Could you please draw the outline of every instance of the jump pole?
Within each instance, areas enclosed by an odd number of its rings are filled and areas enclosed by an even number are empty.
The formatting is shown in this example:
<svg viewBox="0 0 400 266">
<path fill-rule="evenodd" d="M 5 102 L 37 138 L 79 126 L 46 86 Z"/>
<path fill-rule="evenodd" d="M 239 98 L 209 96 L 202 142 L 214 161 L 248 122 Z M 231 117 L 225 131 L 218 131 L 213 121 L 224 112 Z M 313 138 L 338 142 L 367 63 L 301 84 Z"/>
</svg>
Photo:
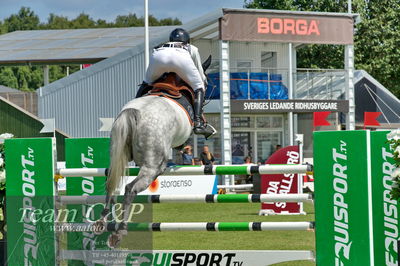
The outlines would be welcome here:
<svg viewBox="0 0 400 266">
<path fill-rule="evenodd" d="M 272 202 L 299 202 L 312 201 L 313 199 L 312 194 L 207 194 L 205 195 L 202 194 L 198 195 L 138 195 L 132 203 L 249 203 Z M 58 197 L 58 201 L 62 204 L 90 204 L 105 203 L 105 196 L 89 196 L 62 196 Z M 116 202 L 121 203 L 123 202 L 123 196 L 116 196 Z"/>
<path fill-rule="evenodd" d="M 174 176 L 179 175 L 235 175 L 265 174 L 282 174 L 305 173 L 312 172 L 312 165 L 307 164 L 299 165 L 274 165 L 262 165 L 258 166 L 250 165 L 220 165 L 198 166 L 176 166 L 168 167 L 166 171 L 162 175 L 166 176 L 170 175 Z M 108 176 L 108 168 L 65 168 L 63 169 L 57 169 L 57 174 L 61 176 L 68 177 L 95 176 Z M 137 176 L 140 170 L 140 167 L 131 167 L 126 169 L 126 176 Z"/>
<path fill-rule="evenodd" d="M 223 231 L 261 231 L 284 230 L 314 230 L 314 222 L 196 222 L 180 223 L 128 223 L 127 231 L 150 231 L 154 232 L 175 231 L 210 231 L 214 232 Z M 62 224 L 56 225 L 55 229 L 64 232 L 68 231 L 83 232 L 93 232 L 96 226 L 92 223 L 64 223 Z M 104 229 L 109 232 L 116 231 L 119 225 L 118 223 L 107 223 Z"/>
<path fill-rule="evenodd" d="M 254 187 L 254 185 L 252 184 L 240 184 L 236 185 L 217 185 L 217 188 L 220 189 L 250 189 Z"/>
</svg>

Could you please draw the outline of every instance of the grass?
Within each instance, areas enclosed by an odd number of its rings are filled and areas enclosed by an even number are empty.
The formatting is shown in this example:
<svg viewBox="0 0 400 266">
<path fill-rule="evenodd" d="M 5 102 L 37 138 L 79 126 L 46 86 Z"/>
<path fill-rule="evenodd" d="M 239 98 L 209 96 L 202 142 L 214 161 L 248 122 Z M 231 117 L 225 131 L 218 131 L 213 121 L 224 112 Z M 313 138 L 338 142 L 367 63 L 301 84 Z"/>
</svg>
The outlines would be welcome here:
<svg viewBox="0 0 400 266">
<path fill-rule="evenodd" d="M 249 250 L 315 250 L 315 244 L 314 232 L 300 231 L 267 231 L 265 232 L 156 232 L 152 234 L 152 241 L 153 249 L 180 250 Z M 222 204 L 210 204 L 193 203 L 189 204 L 153 204 L 153 222 L 252 222 L 299 221 L 314 221 L 314 210 L 312 204 L 305 204 L 305 210 L 308 215 L 276 216 L 259 216 L 258 212 L 261 204 L 238 203 Z M 135 244 L 135 237 L 128 236 L 123 239 L 121 247 L 131 249 Z M 306 265 L 316 265 L 312 262 L 289 262 L 278 264 L 279 266 L 297 265 L 301 266 Z"/>
</svg>

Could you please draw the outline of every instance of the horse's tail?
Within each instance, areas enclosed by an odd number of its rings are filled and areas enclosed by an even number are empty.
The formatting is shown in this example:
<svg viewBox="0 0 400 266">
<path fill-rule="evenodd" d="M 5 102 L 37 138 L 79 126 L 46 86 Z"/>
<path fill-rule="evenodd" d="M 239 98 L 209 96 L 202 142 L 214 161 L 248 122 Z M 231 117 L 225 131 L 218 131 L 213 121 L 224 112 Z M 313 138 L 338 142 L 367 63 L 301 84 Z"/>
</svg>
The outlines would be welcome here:
<svg viewBox="0 0 400 266">
<path fill-rule="evenodd" d="M 120 183 L 121 179 L 125 174 L 125 168 L 129 161 L 133 160 L 132 149 L 132 142 L 135 137 L 138 117 L 138 110 L 134 109 L 124 109 L 118 116 L 113 124 L 111 133 L 110 154 L 110 164 L 107 182 L 107 191 L 109 195 L 112 195 Z"/>
</svg>

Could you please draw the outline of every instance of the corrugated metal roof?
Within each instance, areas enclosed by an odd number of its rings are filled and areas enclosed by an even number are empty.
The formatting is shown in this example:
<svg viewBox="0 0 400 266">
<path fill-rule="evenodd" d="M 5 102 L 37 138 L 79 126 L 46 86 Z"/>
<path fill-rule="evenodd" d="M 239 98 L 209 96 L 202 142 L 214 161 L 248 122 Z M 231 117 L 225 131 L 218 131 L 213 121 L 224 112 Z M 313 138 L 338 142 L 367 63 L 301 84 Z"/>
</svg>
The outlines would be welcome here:
<svg viewBox="0 0 400 266">
<path fill-rule="evenodd" d="M 144 38 L 144 27 L 131 27 L 129 28 L 113 28 L 91 29 L 44 30 L 18 31 L 2 35 L 0 35 L 0 64 L 29 64 L 73 62 L 78 63 L 92 63 L 111 57 L 124 51 L 137 46 L 143 42 Z M 169 32 L 177 26 L 158 26 L 156 27 L 150 27 L 150 38 L 153 38 L 165 32 Z"/>
<path fill-rule="evenodd" d="M 21 91 L 16 89 L 11 88 L 6 86 L 0 85 L 0 93 L 21 93 Z"/>
<path fill-rule="evenodd" d="M 94 76 L 98 73 L 109 70 L 114 66 L 126 60 L 130 60 L 139 54 L 144 54 L 144 37 L 142 36 L 134 47 L 128 49 L 112 57 L 97 63 L 92 66 L 76 72 L 69 76 L 49 84 L 41 88 L 41 96 L 44 96 L 49 93 L 53 93 L 59 90 L 63 90 L 71 84 Z M 180 26 L 190 32 L 191 37 L 195 39 L 198 38 L 198 32 L 208 25 L 214 25 L 223 14 L 222 9 L 218 9 L 214 11 Z M 176 26 L 165 26 L 161 27 L 150 27 L 150 31 L 153 28 L 160 28 L 161 31 L 150 33 L 150 47 L 153 47 L 159 44 L 167 41 L 172 29 L 176 28 Z M 143 77 L 140 77 L 138 82 L 141 83 Z M 219 27 L 215 26 L 215 30 L 218 31 Z M 0 65 L 1 63 L 1 56 L 0 58 Z"/>
<path fill-rule="evenodd" d="M 80 71 L 76 72 L 69 76 L 52 83 L 40 89 L 39 106 L 39 116 L 43 118 L 55 118 L 57 127 L 63 129 L 71 135 L 77 137 L 104 137 L 109 136 L 109 132 L 98 132 L 101 125 L 99 118 L 104 118 L 115 117 L 118 112 L 125 103 L 134 97 L 138 85 L 142 82 L 144 75 L 144 44 L 143 39 L 139 44 L 110 58 L 108 58 Z M 214 12 L 181 26 L 190 32 L 191 36 L 195 38 L 201 34 L 205 34 L 200 30 L 208 25 L 214 25 L 212 31 L 218 31 L 218 27 L 216 23 L 222 15 L 222 8 Z M 150 48 L 168 40 L 171 29 L 161 31 L 157 36 L 151 36 L 150 41 Z"/>
</svg>

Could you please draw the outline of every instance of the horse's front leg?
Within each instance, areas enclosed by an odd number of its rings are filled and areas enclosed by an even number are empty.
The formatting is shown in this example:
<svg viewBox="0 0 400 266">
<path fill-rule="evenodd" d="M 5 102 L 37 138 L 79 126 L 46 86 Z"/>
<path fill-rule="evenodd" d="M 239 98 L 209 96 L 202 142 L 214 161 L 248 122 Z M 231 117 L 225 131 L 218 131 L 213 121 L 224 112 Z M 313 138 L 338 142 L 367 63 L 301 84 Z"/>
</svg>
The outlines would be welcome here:
<svg viewBox="0 0 400 266">
<path fill-rule="evenodd" d="M 109 247 L 113 248 L 118 246 L 122 238 L 122 236 L 128 233 L 127 223 L 130 215 L 132 203 L 136 195 L 141 192 L 148 188 L 151 183 L 162 173 L 166 170 L 166 166 L 159 168 L 151 168 L 144 166 L 140 169 L 138 176 L 130 183 L 126 185 L 125 190 L 123 205 L 123 217 L 122 221 L 118 226 L 117 230 L 109 237 L 108 243 Z"/>
</svg>

